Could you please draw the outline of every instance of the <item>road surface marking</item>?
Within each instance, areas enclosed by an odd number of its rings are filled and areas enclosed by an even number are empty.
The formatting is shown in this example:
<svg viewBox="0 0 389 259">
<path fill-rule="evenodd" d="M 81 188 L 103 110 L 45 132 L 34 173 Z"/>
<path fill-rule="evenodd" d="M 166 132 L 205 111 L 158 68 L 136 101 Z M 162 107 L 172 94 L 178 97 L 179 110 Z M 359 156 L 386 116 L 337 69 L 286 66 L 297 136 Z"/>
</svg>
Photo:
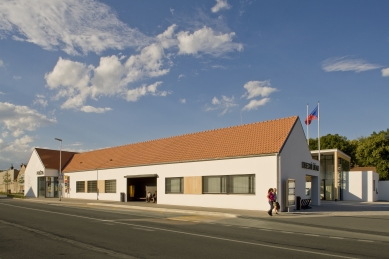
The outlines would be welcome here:
<svg viewBox="0 0 389 259">
<path fill-rule="evenodd" d="M 105 254 L 116 258 L 120 258 L 137 259 L 136 257 L 131 256 L 102 248 L 87 244 L 77 241 L 66 238 L 60 237 L 41 230 L 35 229 L 17 224 L 1 220 L 0 219 L 0 223 L 11 226 L 31 232 L 42 235 L 48 238 L 62 242 L 71 243 L 69 244 L 74 245 L 78 247 L 96 252 L 104 253 Z"/>
<path fill-rule="evenodd" d="M 167 229 L 155 227 L 151 227 L 142 225 L 120 222 L 114 222 L 117 224 L 127 225 L 133 227 L 137 227 L 163 231 L 168 232 L 181 234 L 212 239 L 224 241 L 237 243 L 251 245 L 284 250 L 311 254 L 320 255 L 338 258 L 355 259 L 357 257 L 353 257 L 331 254 L 329 253 L 310 251 L 295 248 L 291 248 L 274 245 L 259 243 L 250 242 L 232 239 L 206 235 L 174 230 Z M 95 218 L 76 215 L 73 214 L 56 212 L 39 209 L 29 208 L 10 204 L 0 203 L 1 205 L 15 207 L 30 210 L 38 211 L 55 214 L 87 219 L 97 221 L 106 221 L 101 219 Z M 267 231 L 272 231 L 270 230 L 261 229 Z"/>
<path fill-rule="evenodd" d="M 358 240 L 356 241 L 363 242 L 372 242 L 374 241 L 368 240 Z"/>
<path fill-rule="evenodd" d="M 335 239 L 345 239 L 342 237 L 335 237 L 331 236 L 328 238 Z"/>
<path fill-rule="evenodd" d="M 133 227 L 133 229 L 141 230 L 146 231 L 156 231 L 154 230 L 153 230 L 142 228 Z"/>
</svg>

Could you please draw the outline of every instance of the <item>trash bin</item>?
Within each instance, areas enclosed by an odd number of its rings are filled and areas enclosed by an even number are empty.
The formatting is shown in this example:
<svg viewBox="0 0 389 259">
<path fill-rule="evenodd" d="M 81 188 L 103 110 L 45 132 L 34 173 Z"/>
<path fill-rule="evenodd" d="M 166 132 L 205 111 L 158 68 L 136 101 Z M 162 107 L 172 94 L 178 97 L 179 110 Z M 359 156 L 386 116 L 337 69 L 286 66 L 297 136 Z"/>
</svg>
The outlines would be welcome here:
<svg viewBox="0 0 389 259">
<path fill-rule="evenodd" d="M 301 208 L 301 197 L 300 196 L 296 196 L 296 210 L 300 210 Z"/>
<path fill-rule="evenodd" d="M 120 193 L 120 200 L 121 202 L 125 202 L 125 193 L 121 192 L 123 193 Z"/>
</svg>

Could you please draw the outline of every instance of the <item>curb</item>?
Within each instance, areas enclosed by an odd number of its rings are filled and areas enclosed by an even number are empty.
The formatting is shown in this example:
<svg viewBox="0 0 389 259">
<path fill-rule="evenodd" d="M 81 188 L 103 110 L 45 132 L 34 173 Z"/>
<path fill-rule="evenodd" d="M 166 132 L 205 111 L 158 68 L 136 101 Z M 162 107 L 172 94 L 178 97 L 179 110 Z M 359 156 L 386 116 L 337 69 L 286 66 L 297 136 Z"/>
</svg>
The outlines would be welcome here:
<svg viewBox="0 0 389 259">
<path fill-rule="evenodd" d="M 112 204 L 92 203 L 87 203 L 87 205 L 98 206 L 112 207 L 121 208 L 131 209 L 140 210 L 154 211 L 163 212 L 171 212 L 187 214 L 194 214 L 199 215 L 214 216 L 230 218 L 235 218 L 238 216 L 235 214 L 226 213 L 218 212 L 210 212 L 204 211 L 186 210 L 177 209 L 157 208 L 153 208 L 137 206 L 117 205 Z"/>
</svg>

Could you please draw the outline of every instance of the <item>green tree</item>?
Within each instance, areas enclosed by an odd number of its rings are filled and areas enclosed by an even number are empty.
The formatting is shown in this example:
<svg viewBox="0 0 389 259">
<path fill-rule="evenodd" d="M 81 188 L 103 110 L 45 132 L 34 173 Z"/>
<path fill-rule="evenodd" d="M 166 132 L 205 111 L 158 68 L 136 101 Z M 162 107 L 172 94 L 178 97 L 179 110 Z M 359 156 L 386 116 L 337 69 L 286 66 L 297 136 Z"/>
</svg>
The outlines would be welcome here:
<svg viewBox="0 0 389 259">
<path fill-rule="evenodd" d="M 389 128 L 385 131 L 381 131 L 378 133 L 374 132 L 368 137 L 359 139 L 359 143 L 356 152 L 356 156 L 357 162 L 359 166 L 375 166 L 377 171 L 380 175 L 380 179 L 389 179 L 389 140 L 384 137 L 389 134 Z"/>
<path fill-rule="evenodd" d="M 356 153 L 356 149 L 358 145 L 358 141 L 354 140 L 350 141 L 345 137 L 337 134 L 328 134 L 320 137 L 320 148 L 323 149 L 338 149 L 340 150 L 351 157 L 351 166 L 352 166 L 356 163 L 356 159 L 355 155 Z M 317 138 L 315 139 L 310 139 L 309 142 L 309 146 L 310 150 L 318 150 L 318 140 Z"/>
<path fill-rule="evenodd" d="M 6 172 L 3 177 L 3 183 L 5 184 L 6 188 L 6 192 L 8 192 L 8 188 L 9 184 L 13 183 L 12 182 L 12 180 L 10 174 L 7 172 Z"/>
</svg>

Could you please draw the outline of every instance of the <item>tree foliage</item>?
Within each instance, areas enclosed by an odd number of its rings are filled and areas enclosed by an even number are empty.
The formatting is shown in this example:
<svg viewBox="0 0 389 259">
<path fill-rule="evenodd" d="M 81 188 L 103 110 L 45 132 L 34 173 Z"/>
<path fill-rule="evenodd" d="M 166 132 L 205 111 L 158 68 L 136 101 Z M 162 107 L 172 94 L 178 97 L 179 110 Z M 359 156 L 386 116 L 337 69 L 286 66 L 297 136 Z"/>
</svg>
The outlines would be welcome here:
<svg viewBox="0 0 389 259">
<path fill-rule="evenodd" d="M 375 166 L 377 171 L 379 174 L 381 179 L 388 179 L 389 165 L 389 140 L 384 137 L 389 135 L 389 128 L 386 132 L 382 131 L 378 133 L 374 132 L 368 137 L 359 139 L 359 143 L 356 150 L 356 156 L 359 166 Z"/>
<path fill-rule="evenodd" d="M 338 149 L 351 157 L 351 166 L 355 165 L 356 164 L 356 160 L 355 156 L 356 148 L 357 143 L 354 141 L 349 141 L 346 137 L 338 135 L 338 134 L 333 135 L 331 134 L 327 134 L 327 135 L 320 137 L 320 148 L 323 149 Z M 310 150 L 318 150 L 318 140 L 317 138 L 315 139 L 310 139 L 309 142 L 309 146 Z"/>
<path fill-rule="evenodd" d="M 321 149 L 338 149 L 345 153 L 351 157 L 351 167 L 357 166 L 370 167 L 375 167 L 380 176 L 380 179 L 389 179 L 389 139 L 384 136 L 389 136 L 389 128 L 385 131 L 381 131 L 378 133 L 374 132 L 368 137 L 363 137 L 356 140 L 349 140 L 345 137 L 337 134 L 328 134 L 325 136 L 320 137 L 320 145 Z M 309 139 L 309 146 L 310 150 L 318 150 L 318 139 Z"/>
</svg>

